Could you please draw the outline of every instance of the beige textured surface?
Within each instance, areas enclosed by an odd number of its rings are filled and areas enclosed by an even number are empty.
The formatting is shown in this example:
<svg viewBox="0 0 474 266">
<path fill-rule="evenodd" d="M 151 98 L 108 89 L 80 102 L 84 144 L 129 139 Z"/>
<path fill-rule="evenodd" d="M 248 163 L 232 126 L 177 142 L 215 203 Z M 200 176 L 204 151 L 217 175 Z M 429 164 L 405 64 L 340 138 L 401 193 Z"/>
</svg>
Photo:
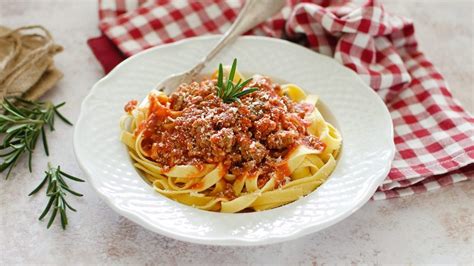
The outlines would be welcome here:
<svg viewBox="0 0 474 266">
<path fill-rule="evenodd" d="M 370 202 L 346 220 L 324 231 L 290 242 L 267 246 L 248 248 L 216 247 L 190 244 L 174 240 L 154 234 L 117 215 L 101 201 L 86 183 L 73 186 L 85 194 L 84 198 L 70 201 L 79 211 L 70 215 L 70 227 L 64 233 L 57 224 L 47 231 L 44 223 L 36 220 L 46 200 L 40 195 L 31 198 L 26 196 L 36 185 L 48 160 L 38 150 L 36 155 L 33 174 L 28 173 L 24 160 L 9 181 L 0 180 L 0 264 L 23 263 L 86 264 L 97 263 L 178 264 L 193 263 L 228 264 L 265 263 L 284 264 L 363 263 L 442 263 L 455 262 L 469 264 L 474 263 L 474 182 L 465 182 L 443 190 L 411 197 L 386 201 Z M 65 78 L 59 82 L 57 88 L 45 96 L 57 102 L 68 101 L 63 112 L 74 121 L 77 117 L 81 101 L 91 87 L 101 76 L 101 70 L 85 43 L 87 37 L 97 35 L 96 2 L 91 0 L 61 1 L 38 0 L 34 1 L 0 0 L 0 24 L 13 27 L 29 24 L 42 24 L 51 30 L 58 43 L 64 45 L 66 52 L 56 56 L 57 67 L 64 72 Z M 440 69 L 450 84 L 453 92 L 469 111 L 474 112 L 473 77 L 473 11 L 474 1 L 386 0 L 386 8 L 391 11 L 414 19 L 422 48 Z M 60 164 L 71 173 L 81 175 L 72 151 L 72 128 L 58 123 L 58 129 L 50 135 L 51 162 Z"/>
</svg>

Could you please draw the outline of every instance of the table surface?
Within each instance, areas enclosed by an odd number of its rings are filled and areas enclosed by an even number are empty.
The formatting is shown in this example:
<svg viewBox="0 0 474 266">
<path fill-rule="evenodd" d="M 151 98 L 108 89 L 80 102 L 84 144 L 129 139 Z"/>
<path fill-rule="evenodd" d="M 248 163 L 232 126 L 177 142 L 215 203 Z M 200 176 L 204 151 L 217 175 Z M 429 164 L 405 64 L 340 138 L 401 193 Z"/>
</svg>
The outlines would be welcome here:
<svg viewBox="0 0 474 266">
<path fill-rule="evenodd" d="M 36 220 L 46 202 L 43 195 L 32 197 L 25 196 L 38 184 L 47 161 L 59 164 L 70 173 L 81 176 L 82 172 L 76 163 L 72 148 L 73 128 L 58 123 L 58 129 L 50 135 L 50 150 L 52 154 L 48 159 L 37 151 L 33 165 L 34 173 L 28 173 L 23 160 L 9 180 L 0 180 L 0 264 L 25 263 L 82 263 L 151 263 L 176 264 L 191 263 L 228 264 L 267 263 L 292 265 L 296 264 L 349 263 L 474 263 L 474 218 L 474 182 L 464 182 L 438 191 L 404 198 L 382 201 L 371 201 L 347 219 L 323 231 L 286 243 L 255 247 L 223 247 L 196 245 L 175 240 L 152 233 L 118 215 L 101 200 L 88 184 L 74 184 L 74 188 L 85 194 L 83 198 L 70 200 L 79 213 L 70 213 L 68 230 L 64 231 L 56 223 L 47 231 L 46 223 Z M 95 82 L 103 76 L 102 71 L 86 44 L 86 38 L 98 35 L 96 1 L 88 0 L 72 1 L 56 0 L 0 0 L 0 25 L 15 27 L 31 24 L 41 24 L 50 30 L 58 43 L 65 47 L 65 51 L 56 57 L 56 64 L 66 75 L 56 88 L 44 97 L 57 102 L 66 101 L 67 105 L 63 109 L 65 115 L 74 121 L 78 116 L 81 102 Z M 421 47 L 446 77 L 454 94 L 472 114 L 474 109 L 473 102 L 473 13 L 474 5 L 473 1 L 419 0 L 392 0 L 385 3 L 387 10 L 414 19 Z"/>
</svg>

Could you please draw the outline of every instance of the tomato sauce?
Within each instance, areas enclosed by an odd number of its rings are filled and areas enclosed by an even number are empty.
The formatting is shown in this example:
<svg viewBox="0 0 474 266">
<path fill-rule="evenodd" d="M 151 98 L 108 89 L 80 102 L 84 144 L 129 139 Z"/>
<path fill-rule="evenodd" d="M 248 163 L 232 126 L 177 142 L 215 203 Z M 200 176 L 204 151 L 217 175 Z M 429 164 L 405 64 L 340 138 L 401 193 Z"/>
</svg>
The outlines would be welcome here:
<svg viewBox="0 0 474 266">
<path fill-rule="evenodd" d="M 255 87 L 259 89 L 240 98 L 240 102 L 224 103 L 216 93 L 216 79 L 180 85 L 178 89 L 169 95 L 150 95 L 147 118 L 137 128 L 135 133 L 143 135 L 142 147 L 150 159 L 163 166 L 165 170 L 177 165 L 195 165 L 200 168 L 209 163 L 217 164 L 221 162 L 226 171 L 240 177 L 246 172 L 250 173 L 259 171 L 258 183 L 261 187 L 275 174 L 279 186 L 290 173 L 285 158 L 295 146 L 302 144 L 321 151 L 325 148 L 323 143 L 316 137 L 307 132 L 309 122 L 305 118 L 315 107 L 305 103 L 296 103 L 281 93 L 281 87 L 266 77 L 255 76 L 246 87 Z M 131 101 L 124 107 L 128 113 L 136 107 L 136 101 Z"/>
<path fill-rule="evenodd" d="M 130 113 L 135 109 L 138 103 L 138 101 L 136 100 L 131 100 L 125 105 L 124 110 L 125 112 Z"/>
</svg>

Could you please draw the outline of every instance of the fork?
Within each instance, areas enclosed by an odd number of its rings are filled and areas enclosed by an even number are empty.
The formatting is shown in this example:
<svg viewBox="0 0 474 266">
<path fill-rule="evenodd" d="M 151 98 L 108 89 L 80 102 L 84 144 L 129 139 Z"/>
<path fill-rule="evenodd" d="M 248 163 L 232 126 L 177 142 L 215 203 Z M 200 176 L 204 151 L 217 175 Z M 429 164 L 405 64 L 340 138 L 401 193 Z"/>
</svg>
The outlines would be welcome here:
<svg viewBox="0 0 474 266">
<path fill-rule="evenodd" d="M 199 63 L 189 70 L 178 74 L 174 74 L 161 81 L 155 88 L 155 90 L 163 91 L 165 94 L 169 94 L 176 90 L 181 83 L 190 83 L 199 74 L 209 61 L 213 59 L 226 45 L 233 42 L 236 38 L 264 21 L 273 15 L 283 7 L 285 3 L 285 0 L 247 0 L 237 18 L 219 41 L 214 47 Z M 144 101 L 146 103 L 147 96 Z"/>
</svg>

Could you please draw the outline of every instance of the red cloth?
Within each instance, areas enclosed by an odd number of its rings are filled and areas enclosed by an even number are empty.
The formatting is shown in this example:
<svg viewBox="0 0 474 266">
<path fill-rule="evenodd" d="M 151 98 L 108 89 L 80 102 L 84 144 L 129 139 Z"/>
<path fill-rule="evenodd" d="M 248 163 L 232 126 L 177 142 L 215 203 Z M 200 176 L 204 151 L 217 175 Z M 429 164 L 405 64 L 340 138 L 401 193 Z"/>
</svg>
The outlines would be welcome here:
<svg viewBox="0 0 474 266">
<path fill-rule="evenodd" d="M 320 0 L 304 1 L 290 0 L 280 13 L 254 29 L 249 33 L 287 39 L 303 44 L 317 52 L 330 56 L 355 72 L 380 95 L 387 105 L 393 119 L 397 152 L 389 175 L 373 198 L 380 199 L 408 195 L 438 188 L 457 182 L 474 178 L 474 168 L 469 166 L 474 162 L 474 119 L 452 96 L 442 76 L 418 48 L 413 24 L 410 20 L 387 13 L 378 1 L 368 1 L 361 6 L 351 1 L 336 1 Z M 236 17 L 242 5 L 242 1 L 223 0 L 219 1 L 175 1 L 161 0 L 149 1 L 99 0 L 100 29 L 107 36 L 92 40 L 88 43 L 107 72 L 123 58 L 101 50 L 106 37 L 111 40 L 125 56 L 130 56 L 150 47 L 198 35 L 224 32 Z"/>
<path fill-rule="evenodd" d="M 91 47 L 94 54 L 103 68 L 105 73 L 109 72 L 117 65 L 121 62 L 127 58 L 115 45 L 111 40 L 104 35 L 99 36 L 101 37 L 92 38 L 87 41 L 88 45 Z"/>
</svg>

